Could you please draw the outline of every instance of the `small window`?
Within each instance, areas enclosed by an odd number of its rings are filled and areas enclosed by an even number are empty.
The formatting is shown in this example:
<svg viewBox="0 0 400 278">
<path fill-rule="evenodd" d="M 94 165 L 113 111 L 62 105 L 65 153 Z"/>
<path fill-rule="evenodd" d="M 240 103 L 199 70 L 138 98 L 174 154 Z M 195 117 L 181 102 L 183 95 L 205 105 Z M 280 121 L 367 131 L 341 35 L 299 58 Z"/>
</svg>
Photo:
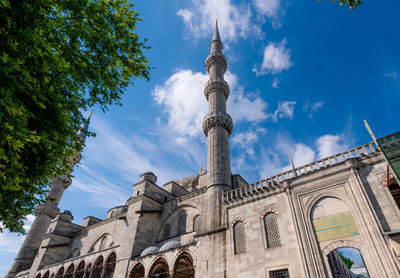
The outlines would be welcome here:
<svg viewBox="0 0 400 278">
<path fill-rule="evenodd" d="M 264 226 L 266 239 L 266 243 L 268 248 L 276 247 L 281 245 L 280 238 L 279 229 L 277 221 L 277 217 L 275 213 L 271 212 L 268 212 L 264 217 Z"/>
<path fill-rule="evenodd" d="M 112 218 L 114 214 L 114 211 L 112 211 L 110 215 L 110 218 Z"/>
<path fill-rule="evenodd" d="M 138 190 L 136 194 L 138 196 L 140 194 L 140 190 Z"/>
<path fill-rule="evenodd" d="M 236 255 L 243 254 L 247 252 L 246 247 L 246 237 L 244 224 L 242 221 L 238 221 L 240 222 L 235 223 L 233 227 L 234 247 L 234 254 Z"/>
<path fill-rule="evenodd" d="M 193 231 L 198 231 L 199 229 L 200 219 L 200 215 L 198 215 L 194 217 L 193 222 Z"/>
<path fill-rule="evenodd" d="M 179 215 L 178 224 L 178 235 L 181 235 L 186 233 L 186 229 L 187 215 L 186 211 L 183 210 Z"/>
<path fill-rule="evenodd" d="M 270 278 L 289 278 L 289 273 L 288 269 L 282 269 L 280 270 L 276 270 L 272 271 L 271 270 L 269 274 Z"/>
</svg>

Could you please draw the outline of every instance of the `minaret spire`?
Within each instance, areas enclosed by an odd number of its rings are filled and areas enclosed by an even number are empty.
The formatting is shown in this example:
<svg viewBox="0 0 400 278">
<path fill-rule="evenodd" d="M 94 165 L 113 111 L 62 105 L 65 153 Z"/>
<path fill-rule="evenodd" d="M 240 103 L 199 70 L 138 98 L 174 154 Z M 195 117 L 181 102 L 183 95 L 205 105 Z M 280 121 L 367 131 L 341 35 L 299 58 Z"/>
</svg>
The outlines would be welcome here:
<svg viewBox="0 0 400 278">
<path fill-rule="evenodd" d="M 29 231 L 13 264 L 5 277 L 8 278 L 13 278 L 20 272 L 31 268 L 31 267 L 41 243 L 43 235 L 47 232 L 50 222 L 59 214 L 60 210 L 58 206 L 64 191 L 71 185 L 71 175 L 73 167 L 81 160 L 81 153 L 76 153 L 75 155 L 69 158 L 69 165 L 70 169 L 65 174 L 56 176 L 55 178 L 50 181 L 50 189 L 43 204 L 38 205 L 35 210 L 35 219 Z M 92 112 L 81 128 L 77 133 L 81 140 L 81 145 L 85 142 Z"/>
<path fill-rule="evenodd" d="M 224 79 L 224 74 L 227 68 L 227 62 L 222 52 L 223 47 L 218 28 L 217 21 L 210 47 L 210 53 L 206 59 L 205 66 L 210 77 L 205 86 L 204 92 L 205 96 L 208 101 L 208 113 L 203 120 L 203 128 L 204 134 L 208 137 L 207 160 L 207 177 L 208 181 L 207 186 L 207 206 L 204 219 L 200 226 L 200 232 L 208 232 L 220 229 L 224 224 L 222 209 L 222 193 L 231 188 L 231 170 L 230 161 L 229 138 L 232 132 L 233 124 L 231 117 L 226 111 L 226 102 L 229 96 L 229 87 L 227 83 Z"/>
</svg>

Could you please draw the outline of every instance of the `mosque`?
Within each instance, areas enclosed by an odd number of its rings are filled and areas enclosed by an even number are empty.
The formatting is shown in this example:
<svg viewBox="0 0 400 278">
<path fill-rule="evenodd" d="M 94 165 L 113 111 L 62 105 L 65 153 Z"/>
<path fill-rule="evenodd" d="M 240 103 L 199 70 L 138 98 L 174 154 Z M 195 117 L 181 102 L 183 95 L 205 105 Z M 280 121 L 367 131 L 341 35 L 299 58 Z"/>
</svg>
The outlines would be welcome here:
<svg viewBox="0 0 400 278">
<path fill-rule="evenodd" d="M 80 225 L 72 222 L 72 213 L 59 210 L 58 205 L 63 193 L 72 183 L 69 175 L 59 176 L 52 180 L 47 202 L 37 206 L 35 213 L 35 220 L 6 278 L 109 278 L 114 277 L 145 278 L 214 278 L 265 277 L 269 278 L 304 277 L 353 277 L 339 253 L 341 247 L 351 248 L 361 256 L 363 261 L 353 269 L 362 269 L 364 277 L 400 277 L 400 190 L 397 173 L 400 169 L 400 133 L 393 134 L 325 158 L 250 184 L 238 174 L 231 174 L 229 140 L 233 127 L 233 121 L 226 109 L 226 102 L 229 96 L 229 86 L 223 78 L 228 64 L 222 52 L 223 47 L 217 25 L 212 38 L 210 53 L 204 63 L 210 78 L 203 91 L 208 102 L 208 113 L 204 118 L 202 127 L 207 140 L 207 169 L 195 175 L 174 180 L 162 185 L 157 185 L 157 176 L 151 172 L 141 174 L 125 204 L 110 209 L 104 219 L 87 216 Z M 79 133 L 85 140 L 90 117 Z M 71 167 L 82 157 L 78 154 L 70 159 Z"/>
</svg>

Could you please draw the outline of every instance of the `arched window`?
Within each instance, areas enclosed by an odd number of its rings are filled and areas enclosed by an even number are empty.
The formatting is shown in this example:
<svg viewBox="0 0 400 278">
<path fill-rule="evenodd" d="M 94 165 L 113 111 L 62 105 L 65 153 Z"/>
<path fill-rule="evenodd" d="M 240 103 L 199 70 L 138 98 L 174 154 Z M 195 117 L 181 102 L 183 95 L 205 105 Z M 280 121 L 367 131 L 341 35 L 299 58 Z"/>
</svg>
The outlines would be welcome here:
<svg viewBox="0 0 400 278">
<path fill-rule="evenodd" d="M 37 278 L 41 278 L 41 274 L 40 273 L 35 277 Z"/>
<path fill-rule="evenodd" d="M 129 275 L 129 278 L 143 278 L 145 274 L 145 269 L 143 265 L 139 263 L 134 266 Z"/>
<path fill-rule="evenodd" d="M 168 265 L 166 261 L 162 259 L 158 259 L 152 266 L 149 272 L 149 278 L 170 278 L 169 270 Z"/>
<path fill-rule="evenodd" d="M 92 266 L 90 262 L 86 268 L 86 277 L 89 277 L 91 272 Z"/>
<path fill-rule="evenodd" d="M 74 264 L 71 264 L 68 268 L 64 277 L 65 278 L 73 278 L 74 266 Z"/>
<path fill-rule="evenodd" d="M 198 231 L 199 229 L 200 219 L 200 215 L 198 215 L 194 217 L 193 222 L 193 231 Z"/>
<path fill-rule="evenodd" d="M 61 267 L 58 271 L 55 277 L 58 278 L 63 278 L 64 272 L 64 267 Z"/>
<path fill-rule="evenodd" d="M 114 274 L 115 267 L 116 261 L 116 255 L 113 251 L 108 257 L 106 262 L 104 275 L 103 278 L 112 278 Z"/>
<path fill-rule="evenodd" d="M 44 274 L 43 278 L 49 278 L 50 274 L 50 272 L 48 271 Z"/>
<path fill-rule="evenodd" d="M 91 274 L 90 278 L 100 278 L 101 276 L 102 271 L 103 267 L 103 262 L 104 260 L 102 256 L 100 256 L 96 261 L 91 272 Z"/>
<path fill-rule="evenodd" d="M 247 252 L 246 247 L 246 237 L 244 223 L 241 221 L 239 221 L 235 223 L 233 227 L 234 247 L 234 254 L 236 255 L 243 254 Z"/>
<path fill-rule="evenodd" d="M 264 223 L 264 228 L 265 232 L 266 242 L 268 248 L 276 247 L 281 245 L 280 238 L 279 229 L 277 221 L 277 217 L 275 213 L 271 212 L 269 212 L 265 214 L 263 219 Z"/>
<path fill-rule="evenodd" d="M 83 278 L 84 274 L 85 266 L 85 261 L 81 261 L 78 266 L 76 273 L 75 278 Z"/>
<path fill-rule="evenodd" d="M 183 210 L 179 215 L 178 224 L 178 235 L 180 235 L 186 233 L 186 229 L 187 215 L 186 211 Z"/>
<path fill-rule="evenodd" d="M 183 254 L 177 259 L 174 268 L 174 278 L 194 278 L 195 276 L 193 264 L 192 259 L 190 255 L 186 253 Z"/>
<path fill-rule="evenodd" d="M 109 238 L 105 237 L 102 239 L 101 240 L 99 251 L 100 250 L 102 250 L 106 248 L 107 239 Z"/>
<path fill-rule="evenodd" d="M 170 224 L 166 224 L 163 229 L 163 235 L 162 239 L 168 239 L 170 236 L 171 228 Z"/>
</svg>

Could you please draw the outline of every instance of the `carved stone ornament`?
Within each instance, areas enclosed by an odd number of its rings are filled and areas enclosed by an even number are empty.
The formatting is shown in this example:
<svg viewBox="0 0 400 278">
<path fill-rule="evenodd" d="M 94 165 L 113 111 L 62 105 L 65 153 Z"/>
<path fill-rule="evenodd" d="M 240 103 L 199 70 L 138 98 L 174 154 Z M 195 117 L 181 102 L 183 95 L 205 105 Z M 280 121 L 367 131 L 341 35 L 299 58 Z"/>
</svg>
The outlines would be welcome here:
<svg viewBox="0 0 400 278">
<path fill-rule="evenodd" d="M 53 219 L 58 215 L 60 211 L 56 204 L 48 202 L 49 203 L 44 203 L 37 206 L 35 210 L 35 216 L 44 215 L 48 216 Z"/>
<path fill-rule="evenodd" d="M 214 112 L 212 113 L 208 113 L 205 117 L 203 121 L 203 131 L 206 137 L 207 135 L 208 137 L 208 132 L 211 128 L 216 127 L 221 127 L 225 128 L 228 132 L 229 137 L 230 136 L 232 132 L 233 127 L 233 123 L 231 118 L 227 113 L 223 113 L 219 112 L 219 113 Z"/>
<path fill-rule="evenodd" d="M 62 187 L 65 189 L 67 189 L 70 185 L 72 181 L 70 177 L 66 175 L 60 175 L 56 177 L 50 182 L 51 186 L 58 185 L 64 186 Z"/>
<path fill-rule="evenodd" d="M 222 92 L 227 100 L 229 96 L 229 87 L 228 83 L 224 80 L 208 80 L 205 86 L 204 93 L 207 100 L 208 102 L 209 95 L 213 92 Z"/>
<path fill-rule="evenodd" d="M 224 74 L 227 68 L 227 63 L 226 59 L 222 54 L 216 53 L 212 53 L 211 55 L 210 53 L 206 60 L 205 65 L 208 73 L 209 71 L 209 69 L 213 66 L 217 65 L 221 66 L 224 70 Z"/>
</svg>

